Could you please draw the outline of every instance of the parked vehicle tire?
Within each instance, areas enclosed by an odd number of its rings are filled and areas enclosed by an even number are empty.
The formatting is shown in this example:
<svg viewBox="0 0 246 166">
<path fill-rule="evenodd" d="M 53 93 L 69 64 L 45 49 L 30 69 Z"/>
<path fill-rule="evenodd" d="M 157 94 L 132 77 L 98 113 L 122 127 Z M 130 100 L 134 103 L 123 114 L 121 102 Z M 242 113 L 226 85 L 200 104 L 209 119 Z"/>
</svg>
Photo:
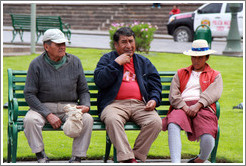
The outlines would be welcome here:
<svg viewBox="0 0 246 166">
<path fill-rule="evenodd" d="M 193 40 L 193 36 L 192 32 L 188 27 L 184 26 L 181 26 L 176 29 L 175 30 L 173 34 L 174 40 L 174 41 L 181 42 L 192 42 Z"/>
</svg>

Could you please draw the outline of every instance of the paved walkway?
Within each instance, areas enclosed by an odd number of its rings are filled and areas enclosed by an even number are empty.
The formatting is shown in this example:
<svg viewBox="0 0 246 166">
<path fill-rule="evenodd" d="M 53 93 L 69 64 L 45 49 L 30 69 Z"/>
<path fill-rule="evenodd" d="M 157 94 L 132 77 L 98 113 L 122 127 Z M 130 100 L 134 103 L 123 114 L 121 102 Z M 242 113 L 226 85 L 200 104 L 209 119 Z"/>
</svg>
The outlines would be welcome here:
<svg viewBox="0 0 246 166">
<path fill-rule="evenodd" d="M 146 163 L 137 163 L 134 165 L 149 165 L 147 164 L 156 165 L 168 165 L 170 163 L 171 165 L 171 160 L 169 159 L 148 159 L 144 162 Z M 78 165 L 94 165 L 92 164 L 99 165 L 104 165 L 121 164 L 119 163 L 115 163 L 111 160 L 107 160 L 109 161 L 106 163 L 103 162 L 103 160 L 81 160 L 81 164 Z M 59 160 L 54 161 L 50 161 L 50 164 L 54 164 L 65 165 L 69 164 L 68 161 L 68 160 Z M 18 161 L 15 163 L 23 165 L 28 164 L 34 164 L 34 163 L 38 164 L 37 161 Z M 188 165 L 187 163 L 188 159 L 183 159 L 182 158 L 181 163 L 185 164 L 186 163 Z M 206 160 L 205 163 L 210 163 L 210 161 Z M 121 163 L 122 165 L 126 165 L 126 163 Z"/>
<path fill-rule="evenodd" d="M 146 165 L 150 164 L 153 165 L 153 164 L 162 165 L 168 165 L 166 164 L 171 163 L 171 160 L 169 159 L 148 159 L 144 162 L 146 163 L 141 163 Z M 107 163 L 103 163 L 103 160 L 82 160 L 80 165 L 88 165 L 89 162 L 89 165 L 95 164 L 96 165 L 111 165 L 115 163 L 111 160 L 107 160 L 109 161 Z M 51 164 L 67 164 L 65 165 L 69 164 L 68 161 L 68 160 L 62 160 L 58 161 L 50 161 Z M 20 164 L 30 164 L 34 163 L 38 164 L 37 161 L 18 161 L 15 163 Z M 188 159 L 182 159 L 181 163 L 187 163 Z M 204 162 L 207 163 L 211 163 L 208 161 Z M 140 163 L 136 165 L 140 165 L 142 164 Z M 125 165 L 123 162 L 122 165 Z"/>
<path fill-rule="evenodd" d="M 107 163 L 103 163 L 103 160 L 82 160 L 81 163 L 81 165 L 83 165 L 87 163 L 90 163 L 90 165 L 94 163 L 97 164 L 104 165 L 102 164 L 108 165 L 106 164 L 111 164 L 115 163 L 111 160 L 107 160 L 109 161 Z M 168 159 L 149 159 L 144 163 L 154 163 L 163 164 L 170 163 L 172 162 Z M 50 161 L 50 163 L 57 163 L 62 164 L 65 163 L 63 164 L 67 163 L 68 165 L 68 160 L 62 160 L 58 161 Z M 20 164 L 31 163 L 38 163 L 35 161 L 17 161 L 18 165 L 20 162 Z M 187 160 L 183 160 L 182 162 L 187 162 Z"/>
<path fill-rule="evenodd" d="M 67 44 L 67 47 L 74 47 L 89 48 L 110 49 L 109 41 L 110 43 L 109 33 L 106 31 L 99 31 L 79 30 L 72 30 L 71 43 L 72 44 Z M 189 50 L 191 47 L 191 42 L 174 42 L 172 36 L 168 35 L 154 35 L 154 39 L 151 43 L 151 46 L 150 51 L 158 52 L 177 53 L 181 53 L 186 50 Z M 19 35 L 17 35 L 14 41 L 14 46 L 12 43 L 11 45 L 12 35 L 12 27 L 4 27 L 3 30 L 3 46 L 5 47 L 9 46 L 14 47 L 23 47 L 19 45 L 21 45 L 25 44 L 26 46 L 30 45 L 31 38 L 30 36 L 30 32 L 24 32 L 23 38 L 24 42 L 23 44 L 21 41 Z M 216 50 L 218 52 L 214 54 L 216 55 L 223 55 L 222 51 L 223 52 L 226 46 L 226 39 L 224 38 L 215 38 L 213 42 L 212 43 L 212 49 Z M 38 42 L 38 45 L 42 45 L 42 40 L 43 36 L 41 36 Z"/>
</svg>

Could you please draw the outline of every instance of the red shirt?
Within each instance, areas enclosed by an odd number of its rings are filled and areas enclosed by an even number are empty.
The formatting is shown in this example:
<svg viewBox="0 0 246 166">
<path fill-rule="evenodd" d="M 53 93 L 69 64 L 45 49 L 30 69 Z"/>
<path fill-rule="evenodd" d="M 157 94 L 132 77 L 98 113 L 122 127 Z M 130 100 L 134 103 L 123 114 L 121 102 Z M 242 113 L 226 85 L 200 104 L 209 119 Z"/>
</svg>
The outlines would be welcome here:
<svg viewBox="0 0 246 166">
<path fill-rule="evenodd" d="M 169 11 L 169 14 L 174 14 L 172 15 L 179 14 L 180 13 L 180 9 L 176 8 L 178 9 L 172 9 L 170 13 Z"/>
<path fill-rule="evenodd" d="M 118 100 L 133 99 L 142 100 L 142 96 L 140 90 L 137 80 L 134 67 L 133 58 L 131 58 L 131 60 L 129 64 L 125 64 L 124 67 L 124 72 L 122 82 L 118 93 L 115 99 Z"/>
</svg>

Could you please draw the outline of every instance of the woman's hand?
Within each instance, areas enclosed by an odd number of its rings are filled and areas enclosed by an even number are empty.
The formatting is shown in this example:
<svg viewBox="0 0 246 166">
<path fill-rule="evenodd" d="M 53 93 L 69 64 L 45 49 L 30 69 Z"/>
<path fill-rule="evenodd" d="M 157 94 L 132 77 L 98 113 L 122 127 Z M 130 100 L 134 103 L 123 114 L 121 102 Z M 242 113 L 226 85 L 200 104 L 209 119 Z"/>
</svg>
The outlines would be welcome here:
<svg viewBox="0 0 246 166">
<path fill-rule="evenodd" d="M 190 112 L 189 110 L 188 114 L 190 117 L 195 117 L 197 113 L 203 106 L 204 105 L 198 102 L 194 105 L 190 106 Z"/>
<path fill-rule="evenodd" d="M 182 110 L 188 115 L 187 113 L 189 112 L 190 108 L 186 105 L 182 107 Z"/>
</svg>

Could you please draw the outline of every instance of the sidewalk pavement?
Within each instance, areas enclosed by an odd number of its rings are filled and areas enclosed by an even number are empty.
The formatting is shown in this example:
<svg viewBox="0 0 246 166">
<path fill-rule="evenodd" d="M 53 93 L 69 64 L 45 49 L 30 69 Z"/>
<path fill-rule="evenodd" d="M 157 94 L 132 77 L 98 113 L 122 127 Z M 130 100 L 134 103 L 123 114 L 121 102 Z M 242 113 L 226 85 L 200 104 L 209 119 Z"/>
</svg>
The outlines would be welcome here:
<svg viewBox="0 0 246 166">
<path fill-rule="evenodd" d="M 142 163 L 138 161 L 139 163 L 132 164 L 126 163 L 115 163 L 111 160 L 108 160 L 107 163 L 104 163 L 103 160 L 81 160 L 81 163 L 79 165 L 113 165 L 169 165 L 171 164 L 171 160 L 169 159 L 148 159 L 143 163 Z M 69 161 L 67 160 L 51 160 L 49 164 L 55 164 L 63 165 L 72 164 L 67 162 Z M 36 162 L 38 161 L 17 161 L 16 163 L 19 165 L 39 164 Z M 182 159 L 181 162 L 182 165 L 191 165 L 187 163 L 189 159 Z M 207 160 L 203 163 L 210 163 L 211 166 L 212 164 L 214 164 Z M 7 162 L 3 163 L 6 164 L 6 163 Z M 172 165 L 174 165 L 173 162 Z"/>
<path fill-rule="evenodd" d="M 108 31 L 83 30 L 72 30 L 71 43 L 66 45 L 69 47 L 92 48 L 103 49 L 110 49 L 110 39 Z M 156 34 L 155 36 L 154 34 L 154 39 L 151 43 L 151 46 L 150 51 L 156 52 L 179 53 L 183 53 L 183 51 L 191 49 L 191 42 L 175 42 L 173 41 L 173 37 L 169 35 L 160 35 Z M 13 42 L 15 43 L 11 43 L 12 37 L 12 27 L 3 27 L 3 47 L 23 47 L 24 44 L 26 48 L 30 45 L 31 37 L 31 36 L 30 32 L 24 32 L 23 38 L 24 42 L 22 43 L 18 34 Z M 226 46 L 226 39 L 224 38 L 215 38 L 213 42 L 212 41 L 212 46 L 211 48 L 217 51 L 214 55 L 223 55 L 222 51 L 223 52 Z M 43 36 L 41 36 L 37 44 L 37 46 L 42 46 L 42 40 Z M 243 49 L 243 44 L 242 47 Z"/>
<path fill-rule="evenodd" d="M 81 160 L 81 163 L 79 165 L 89 165 L 93 164 L 98 165 L 105 165 L 120 164 L 124 165 L 127 163 L 115 163 L 111 160 L 107 160 L 109 161 L 106 163 L 103 162 L 103 160 Z M 169 159 L 148 159 L 143 163 L 141 163 L 141 162 L 137 164 L 137 163 L 135 164 L 139 165 L 144 164 L 142 165 L 147 165 L 151 164 L 151 165 L 155 164 L 160 165 L 166 165 L 171 163 L 171 160 Z M 51 159 L 50 164 L 62 164 L 60 165 L 66 164 L 66 165 L 68 164 L 68 160 L 52 160 Z M 19 164 L 34 164 L 34 163 L 38 164 L 37 161 L 18 161 L 16 162 L 19 166 Z M 181 163 L 187 163 L 188 159 L 183 159 L 182 158 Z M 210 163 L 207 159 L 205 162 L 206 163 Z M 129 165 L 128 163 L 127 165 Z"/>
</svg>

